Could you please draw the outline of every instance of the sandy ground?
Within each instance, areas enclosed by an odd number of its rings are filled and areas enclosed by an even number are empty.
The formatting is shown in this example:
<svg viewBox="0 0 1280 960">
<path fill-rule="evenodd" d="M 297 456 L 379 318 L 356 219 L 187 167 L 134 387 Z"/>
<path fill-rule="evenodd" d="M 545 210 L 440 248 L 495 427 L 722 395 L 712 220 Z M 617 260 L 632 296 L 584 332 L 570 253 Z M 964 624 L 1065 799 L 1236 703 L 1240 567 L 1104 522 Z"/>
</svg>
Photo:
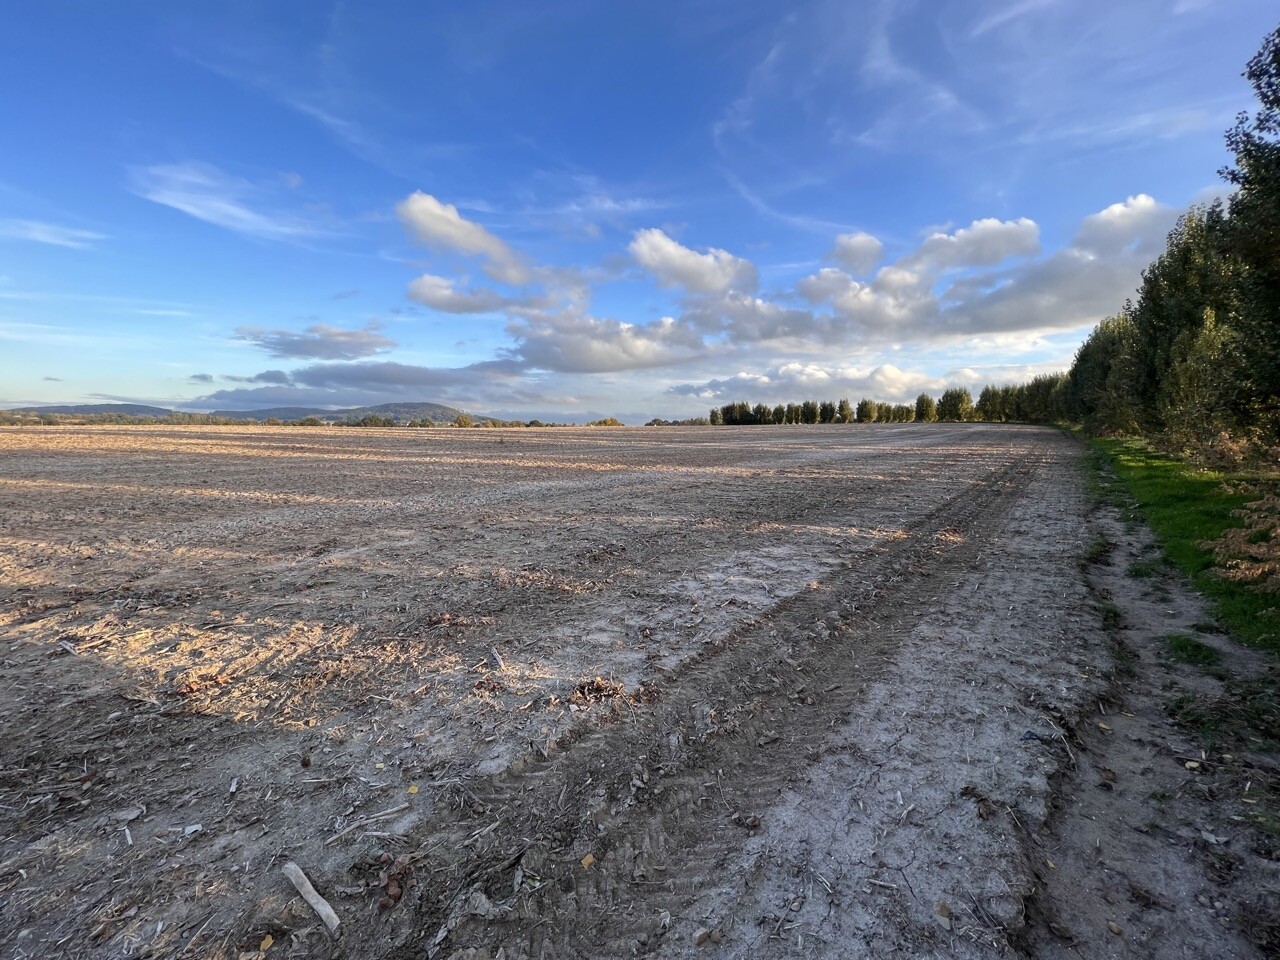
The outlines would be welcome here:
<svg viewBox="0 0 1280 960">
<path fill-rule="evenodd" d="M 5 957 L 566 956 L 1255 956 L 1268 949 L 1266 898 L 1276 890 L 1275 853 L 1220 794 L 1243 789 L 1216 760 L 1186 768 L 1195 744 L 1167 722 L 1172 686 L 1211 696 L 1205 677 L 1161 659 L 1157 642 L 1175 597 L 1189 625 L 1205 621 L 1183 584 L 1134 582 L 1122 561 L 1086 568 L 1081 559 L 1101 531 L 1120 553 L 1150 550 L 1139 531 L 1085 501 L 1076 442 L 1054 431 L 1018 427 L 901 425 L 881 427 L 484 431 L 101 427 L 0 430 L 0 949 Z M 280 872 L 290 860 L 302 867 L 342 921 L 332 937 Z M 1121 631 L 1104 629 L 1099 597 L 1115 597 L 1129 616 Z M 1227 665 L 1247 676 L 1267 666 L 1231 649 Z M 1133 649 L 1137 668 L 1118 675 L 1115 651 Z"/>
</svg>

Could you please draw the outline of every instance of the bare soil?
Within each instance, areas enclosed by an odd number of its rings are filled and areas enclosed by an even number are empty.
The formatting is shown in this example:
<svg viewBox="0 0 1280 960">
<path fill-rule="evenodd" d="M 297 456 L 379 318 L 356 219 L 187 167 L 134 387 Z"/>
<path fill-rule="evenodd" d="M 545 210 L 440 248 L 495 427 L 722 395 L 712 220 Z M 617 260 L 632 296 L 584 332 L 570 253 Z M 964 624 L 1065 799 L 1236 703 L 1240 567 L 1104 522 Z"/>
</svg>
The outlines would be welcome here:
<svg viewBox="0 0 1280 960">
<path fill-rule="evenodd" d="M 1128 576 L 1145 534 L 1085 500 L 1076 441 L 1056 431 L 1012 426 L 915 425 L 829 428 L 454 430 L 235 428 L 17 428 L 0 430 L 0 953 L 3 957 L 257 957 L 972 956 L 1246 957 L 1272 954 L 1277 852 L 1252 813 L 1275 773 L 1246 743 L 1222 760 L 1170 719 L 1171 701 L 1220 694 L 1232 677 L 1260 676 L 1269 667 L 1209 633 L 1226 658 L 1216 675 L 1168 660 L 1162 638 L 1175 608 L 1189 630 L 1206 620 L 1184 583 Z M 333 937 L 280 871 L 291 860 L 303 869 L 342 922 Z M 1097 535 L 1106 533 L 1117 560 L 1087 565 Z"/>
</svg>

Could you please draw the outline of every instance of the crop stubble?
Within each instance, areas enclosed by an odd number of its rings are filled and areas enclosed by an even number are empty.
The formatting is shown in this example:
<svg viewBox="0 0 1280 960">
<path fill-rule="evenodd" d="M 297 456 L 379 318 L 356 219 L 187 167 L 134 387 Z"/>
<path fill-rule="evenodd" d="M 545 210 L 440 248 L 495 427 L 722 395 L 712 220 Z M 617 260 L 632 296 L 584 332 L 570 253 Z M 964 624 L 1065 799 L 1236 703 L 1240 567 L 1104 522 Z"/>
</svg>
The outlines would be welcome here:
<svg viewBox="0 0 1280 960">
<path fill-rule="evenodd" d="M 1070 439 L 1034 427 L 913 426 L 694 430 L 385 431 L 225 428 L 94 428 L 0 431 L 0 610 L 5 656 L 0 826 L 0 921 L 12 950 L 36 954 L 60 942 L 67 955 L 251 951 L 268 932 L 298 951 L 409 955 L 466 948 L 550 956 L 692 951 L 698 926 L 757 953 L 823 949 L 823 932 L 859 898 L 864 939 L 944 950 L 928 904 L 904 902 L 906 856 L 970 842 L 977 865 L 960 875 L 982 897 L 954 908 L 970 949 L 996 949 L 1016 935 L 1027 874 L 1017 834 L 1044 822 L 1044 790 L 1062 758 L 1054 751 L 1008 768 L 972 753 L 997 749 L 1012 727 L 1063 715 L 1097 688 L 1098 640 L 1075 569 L 1083 512 Z M 892 760 L 895 743 L 965 741 L 958 718 L 973 722 L 966 764 L 925 785 Z M 807 849 L 817 817 L 803 794 L 816 782 L 841 804 L 897 794 L 893 811 L 854 810 L 822 857 Z M 342 940 L 332 945 L 278 876 L 286 858 L 302 863 L 344 918 Z M 982 839 L 969 827 L 904 840 L 915 816 L 953 817 L 990 797 L 1003 790 L 1005 812 Z M 987 704 L 978 692 L 948 709 L 907 690 L 913 683 L 947 699 L 945 641 L 963 673 L 947 681 L 999 689 L 1025 649 L 1024 686 Z M 380 912 L 389 868 L 362 865 L 381 850 L 399 859 L 400 901 Z M 790 910 L 792 879 L 811 893 L 817 876 L 824 914 Z M 324 843 L 353 824 L 407 802 L 407 810 Z M 941 649 L 932 677 L 911 674 Z M 761 889 L 788 903 L 775 918 Z M 1003 703 L 1004 723 L 977 731 Z"/>
</svg>

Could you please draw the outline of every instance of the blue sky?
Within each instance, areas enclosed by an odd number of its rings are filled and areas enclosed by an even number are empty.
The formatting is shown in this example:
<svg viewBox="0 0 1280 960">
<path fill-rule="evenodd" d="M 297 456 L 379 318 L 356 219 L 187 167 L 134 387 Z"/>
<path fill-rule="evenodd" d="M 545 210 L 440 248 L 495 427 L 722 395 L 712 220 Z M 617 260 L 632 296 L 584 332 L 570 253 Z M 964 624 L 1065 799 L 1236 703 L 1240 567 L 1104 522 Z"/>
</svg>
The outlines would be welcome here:
<svg viewBox="0 0 1280 960">
<path fill-rule="evenodd" d="M 124 400 L 199 409 L 434 400 L 485 413 L 563 418 L 689 416 L 731 399 L 906 398 L 954 384 L 1001 382 L 1064 366 L 1095 321 L 1119 308 L 1181 209 L 1221 193 L 1222 132 L 1252 99 L 1240 71 L 1276 20 L 1274 4 L 1244 0 L 1014 0 L 777 4 L 737 2 L 627 3 L 100 3 L 51 1 L 25 5 L 0 37 L 0 403 Z"/>
</svg>

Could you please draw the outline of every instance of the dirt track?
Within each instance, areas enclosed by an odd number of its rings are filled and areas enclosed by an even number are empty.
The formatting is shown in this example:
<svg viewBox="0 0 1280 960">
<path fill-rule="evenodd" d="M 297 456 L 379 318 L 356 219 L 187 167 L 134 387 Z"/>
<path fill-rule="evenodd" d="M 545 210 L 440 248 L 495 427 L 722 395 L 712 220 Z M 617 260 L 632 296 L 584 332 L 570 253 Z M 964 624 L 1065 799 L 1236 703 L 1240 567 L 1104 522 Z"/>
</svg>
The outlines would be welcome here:
<svg viewBox="0 0 1280 960">
<path fill-rule="evenodd" d="M 973 956 L 1042 951 L 1041 877 L 1056 830 L 1054 790 L 1076 763 L 1074 729 L 1110 690 L 1111 651 L 1079 564 L 1093 533 L 1073 440 L 1054 431 L 1017 427 L 903 425 L 881 427 L 490 431 L 186 428 L 14 429 L 0 432 L 0 616 L 5 638 L 0 765 L 0 941 L 6 956 L 254 956 L 270 935 L 266 956 Z M 1179 923 L 1146 916 L 1144 944 L 1106 930 L 1120 908 L 1077 937 L 1085 956 L 1170 956 Z M 343 920 L 333 942 L 279 872 L 287 859 L 300 863 Z M 1230 926 L 1208 923 L 1198 956 L 1250 955 Z"/>
</svg>

